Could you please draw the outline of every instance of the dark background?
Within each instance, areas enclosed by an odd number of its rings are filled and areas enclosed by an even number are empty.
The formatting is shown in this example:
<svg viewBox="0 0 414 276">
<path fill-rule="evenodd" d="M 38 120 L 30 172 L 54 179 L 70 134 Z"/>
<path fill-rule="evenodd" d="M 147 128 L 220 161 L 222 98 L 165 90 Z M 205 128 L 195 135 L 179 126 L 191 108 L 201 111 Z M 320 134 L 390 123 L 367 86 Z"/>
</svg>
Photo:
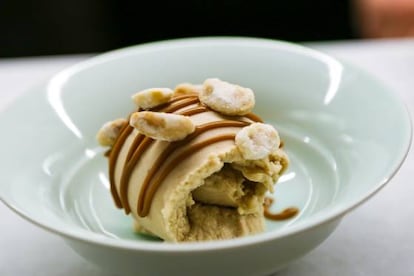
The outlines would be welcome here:
<svg viewBox="0 0 414 276">
<path fill-rule="evenodd" d="M 228 35 L 249 36 L 278 39 L 296 42 L 352 39 L 358 37 L 352 25 L 352 14 L 349 1 L 339 0 L 295 0 L 291 1 L 271 0 L 253 0 L 249 1 L 237 0 L 207 1 L 203 0 L 183 1 L 128 1 L 90 0 L 54 1 L 48 0 L 24 1 L 0 0 L 0 57 L 11 57 L 87 53 L 96 53 L 141 43 L 166 39 L 196 36 Z"/>
</svg>

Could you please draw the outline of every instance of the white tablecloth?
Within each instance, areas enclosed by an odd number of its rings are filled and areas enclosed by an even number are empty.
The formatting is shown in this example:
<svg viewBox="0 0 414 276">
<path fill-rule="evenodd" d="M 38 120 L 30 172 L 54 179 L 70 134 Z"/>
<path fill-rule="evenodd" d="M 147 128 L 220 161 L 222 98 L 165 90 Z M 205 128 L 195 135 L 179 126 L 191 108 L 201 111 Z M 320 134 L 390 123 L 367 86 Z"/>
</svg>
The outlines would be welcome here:
<svg viewBox="0 0 414 276">
<path fill-rule="evenodd" d="M 319 247 L 278 274 L 278 276 L 371 275 L 387 275 L 410 276 L 414 275 L 414 183 L 414 154 L 410 153 L 406 161 L 396 176 L 376 195 L 357 209 L 346 216 L 335 232 Z M 111 275 L 90 264 L 76 254 L 65 244 L 61 238 L 27 222 L 0 203 L 0 276 L 31 275 L 52 276 L 95 275 L 108 276 Z M 383 81 L 405 100 L 411 112 L 414 112 L 414 39 L 392 40 L 348 41 L 308 43 L 306 45 L 326 52 L 334 56 L 340 57 L 361 67 Z M 25 93 L 29 88 L 64 68 L 85 59 L 91 55 L 70 55 L 11 59 L 0 59 L 0 112 L 17 97 Z"/>
</svg>

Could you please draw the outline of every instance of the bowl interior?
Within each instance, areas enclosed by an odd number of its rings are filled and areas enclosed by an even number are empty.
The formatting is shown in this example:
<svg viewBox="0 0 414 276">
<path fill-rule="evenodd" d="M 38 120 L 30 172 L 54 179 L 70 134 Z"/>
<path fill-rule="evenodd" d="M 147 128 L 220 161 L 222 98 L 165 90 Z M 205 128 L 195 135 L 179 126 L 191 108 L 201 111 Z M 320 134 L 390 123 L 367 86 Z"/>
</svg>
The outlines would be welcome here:
<svg viewBox="0 0 414 276">
<path fill-rule="evenodd" d="M 255 91 L 257 104 L 254 111 L 278 129 L 291 161 L 291 166 L 275 187 L 275 211 L 294 206 L 301 210 L 294 219 L 278 222 L 267 221 L 267 231 L 275 237 L 296 229 L 303 229 L 343 213 L 365 200 L 386 183 L 398 169 L 408 150 L 411 133 L 409 118 L 405 108 L 398 98 L 385 87 L 363 72 L 318 52 L 283 42 L 254 39 L 232 38 L 209 38 L 180 40 L 155 43 L 122 49 L 95 57 L 65 70 L 18 101 L 0 119 L 0 126 L 13 130 L 2 145 L 5 154 L 0 158 L 4 172 L 0 177 L 0 194 L 3 200 L 31 220 L 56 231 L 72 235 L 95 236 L 105 239 L 119 239 L 147 243 L 160 243 L 157 239 L 132 233 L 132 219 L 115 208 L 109 193 L 106 159 L 102 156 L 103 150 L 96 143 L 95 134 L 104 122 L 127 115 L 134 107 L 130 98 L 133 93 L 149 87 L 173 87 L 182 82 L 201 83 L 206 78 L 215 77 L 251 88 Z"/>
</svg>

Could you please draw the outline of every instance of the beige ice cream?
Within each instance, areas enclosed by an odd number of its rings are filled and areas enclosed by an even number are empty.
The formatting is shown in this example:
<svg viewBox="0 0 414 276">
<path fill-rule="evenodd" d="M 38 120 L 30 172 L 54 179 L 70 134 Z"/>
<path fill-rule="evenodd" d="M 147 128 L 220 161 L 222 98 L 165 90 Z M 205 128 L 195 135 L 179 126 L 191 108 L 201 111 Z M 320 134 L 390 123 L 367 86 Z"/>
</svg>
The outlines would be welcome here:
<svg viewBox="0 0 414 276">
<path fill-rule="evenodd" d="M 175 90 L 161 89 L 148 89 L 132 97 L 140 108 L 129 116 L 129 120 L 119 119 L 104 125 L 97 136 L 102 145 L 110 147 L 109 156 L 109 173 L 112 194 L 116 205 L 134 218 L 136 231 L 151 234 L 173 242 L 227 239 L 259 233 L 265 231 L 263 206 L 266 192 L 273 192 L 273 185 L 288 166 L 288 157 L 281 147 L 277 131 L 269 125 L 262 123 L 260 118 L 251 112 L 254 105 L 254 96 L 251 90 L 216 79 L 208 79 L 201 85 L 184 84 L 177 86 Z M 145 102 L 145 108 L 140 104 Z"/>
</svg>

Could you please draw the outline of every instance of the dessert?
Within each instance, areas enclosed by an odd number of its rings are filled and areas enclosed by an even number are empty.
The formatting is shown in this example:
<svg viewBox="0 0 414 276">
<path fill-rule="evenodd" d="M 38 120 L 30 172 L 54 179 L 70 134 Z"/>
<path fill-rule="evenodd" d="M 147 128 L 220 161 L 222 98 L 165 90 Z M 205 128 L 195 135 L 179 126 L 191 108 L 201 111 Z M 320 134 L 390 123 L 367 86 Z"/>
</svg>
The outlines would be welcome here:
<svg viewBox="0 0 414 276">
<path fill-rule="evenodd" d="M 293 216 L 297 212 L 290 209 L 281 214 L 271 214 L 268 209 L 270 203 L 264 199 L 267 192 L 273 192 L 273 185 L 288 166 L 289 160 L 283 148 L 277 130 L 252 112 L 255 102 L 253 90 L 215 78 L 209 78 L 200 85 L 185 83 L 176 86 L 174 90 L 167 88 L 152 88 L 141 91 L 131 97 L 137 107 L 137 111 L 131 113 L 127 119 L 121 118 L 104 124 L 97 134 L 97 140 L 103 147 L 109 147 L 107 154 L 109 161 L 109 176 L 111 192 L 116 205 L 134 218 L 136 231 L 157 236 L 166 241 L 177 242 L 227 239 L 255 234 L 265 231 L 265 214 L 281 219 Z"/>
</svg>

